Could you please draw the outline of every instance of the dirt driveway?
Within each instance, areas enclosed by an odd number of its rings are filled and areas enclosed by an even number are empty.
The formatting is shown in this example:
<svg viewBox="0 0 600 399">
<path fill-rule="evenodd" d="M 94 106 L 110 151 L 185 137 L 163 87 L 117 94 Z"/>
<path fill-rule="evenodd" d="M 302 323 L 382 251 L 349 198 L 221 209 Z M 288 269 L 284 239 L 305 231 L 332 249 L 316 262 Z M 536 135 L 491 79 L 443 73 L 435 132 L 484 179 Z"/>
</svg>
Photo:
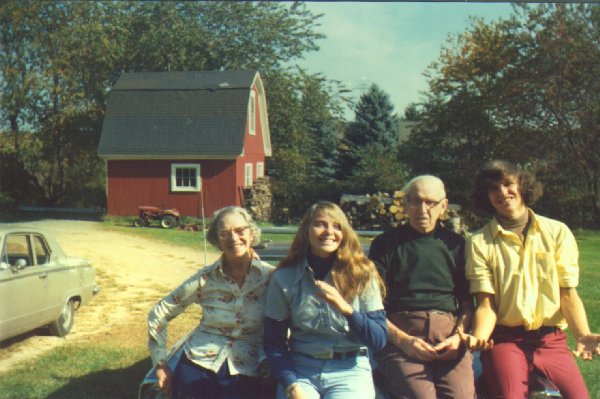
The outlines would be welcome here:
<svg viewBox="0 0 600 399">
<path fill-rule="evenodd" d="M 97 222 L 46 220 L 27 223 L 44 229 L 53 234 L 67 255 L 90 259 L 95 267 L 101 291 L 90 304 L 81 308 L 75 315 L 75 322 L 72 332 L 64 339 L 45 335 L 39 331 L 3 342 L 0 346 L 0 373 L 14 368 L 20 361 L 32 359 L 49 350 L 70 341 L 91 339 L 95 334 L 104 334 L 129 323 L 133 315 L 144 316 L 153 304 L 204 264 L 205 255 L 199 240 L 198 250 L 182 248 L 116 232 L 107 231 Z M 207 259 L 209 263 L 214 261 L 217 255 L 208 253 Z M 135 328 L 144 328 L 143 324 Z"/>
</svg>

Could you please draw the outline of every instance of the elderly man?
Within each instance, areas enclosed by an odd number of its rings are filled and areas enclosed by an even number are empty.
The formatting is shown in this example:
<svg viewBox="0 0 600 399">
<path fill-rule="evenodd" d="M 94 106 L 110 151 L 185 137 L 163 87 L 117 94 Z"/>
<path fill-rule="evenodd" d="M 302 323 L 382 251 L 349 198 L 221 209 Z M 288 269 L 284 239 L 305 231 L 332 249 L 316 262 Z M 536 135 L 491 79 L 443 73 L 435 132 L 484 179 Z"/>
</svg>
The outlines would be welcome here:
<svg viewBox="0 0 600 399">
<path fill-rule="evenodd" d="M 443 182 L 435 176 L 423 175 L 412 179 L 404 188 L 404 203 L 409 215 L 409 223 L 387 231 L 373 241 L 369 255 L 378 268 L 386 285 L 388 293 L 385 306 L 388 318 L 388 345 L 375 355 L 379 374 L 384 381 L 386 390 L 395 398 L 473 398 L 475 393 L 471 354 L 461 348 L 458 328 L 466 330 L 472 315 L 472 304 L 465 275 L 464 246 L 464 237 L 437 225 L 438 220 L 447 208 L 448 203 Z"/>
</svg>

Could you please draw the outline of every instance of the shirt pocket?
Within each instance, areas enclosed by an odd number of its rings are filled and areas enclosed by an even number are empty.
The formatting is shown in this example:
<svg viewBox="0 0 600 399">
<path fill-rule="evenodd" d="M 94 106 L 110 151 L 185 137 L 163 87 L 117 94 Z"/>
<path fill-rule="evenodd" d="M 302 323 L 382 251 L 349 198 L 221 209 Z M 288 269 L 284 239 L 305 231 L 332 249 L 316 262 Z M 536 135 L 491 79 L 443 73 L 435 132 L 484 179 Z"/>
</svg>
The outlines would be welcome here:
<svg viewBox="0 0 600 399">
<path fill-rule="evenodd" d="M 543 278 L 553 275 L 556 269 L 556 264 L 553 253 L 545 252 L 536 252 L 535 257 L 535 261 L 536 271 L 538 275 Z"/>
<path fill-rule="evenodd" d="M 535 265 L 537 276 L 537 281 L 539 285 L 539 293 L 545 298 L 551 299 L 552 301 L 556 301 L 555 294 L 555 288 L 558 284 L 555 258 L 553 253 L 549 252 L 535 252 Z"/>
<path fill-rule="evenodd" d="M 327 311 L 325 304 L 313 295 L 306 296 L 304 296 L 297 303 L 292 310 L 292 318 L 296 326 L 303 330 L 320 330 L 328 328 L 327 318 L 324 316 Z"/>
</svg>

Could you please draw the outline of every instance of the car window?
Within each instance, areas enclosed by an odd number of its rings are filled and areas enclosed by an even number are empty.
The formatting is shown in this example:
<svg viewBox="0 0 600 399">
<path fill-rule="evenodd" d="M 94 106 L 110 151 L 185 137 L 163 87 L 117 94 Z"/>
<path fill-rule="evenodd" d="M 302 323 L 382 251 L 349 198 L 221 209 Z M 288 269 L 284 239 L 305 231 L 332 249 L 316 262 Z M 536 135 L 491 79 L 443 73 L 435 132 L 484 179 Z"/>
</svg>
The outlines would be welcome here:
<svg viewBox="0 0 600 399">
<path fill-rule="evenodd" d="M 37 265 L 41 265 L 49 263 L 50 259 L 50 252 L 47 245 L 45 241 L 42 236 L 35 235 L 33 238 L 33 244 L 35 255 L 37 261 Z"/>
<path fill-rule="evenodd" d="M 14 234 L 6 236 L 5 244 L 5 248 L 6 256 L 8 259 L 8 263 L 13 266 L 16 265 L 17 260 L 22 259 L 26 260 L 26 266 L 30 266 L 33 265 L 29 243 L 28 236 L 21 234 Z"/>
<path fill-rule="evenodd" d="M 4 252 L 3 250 L 2 255 L 0 258 L 0 270 L 7 270 L 9 266 L 8 258 L 5 250 Z"/>
</svg>

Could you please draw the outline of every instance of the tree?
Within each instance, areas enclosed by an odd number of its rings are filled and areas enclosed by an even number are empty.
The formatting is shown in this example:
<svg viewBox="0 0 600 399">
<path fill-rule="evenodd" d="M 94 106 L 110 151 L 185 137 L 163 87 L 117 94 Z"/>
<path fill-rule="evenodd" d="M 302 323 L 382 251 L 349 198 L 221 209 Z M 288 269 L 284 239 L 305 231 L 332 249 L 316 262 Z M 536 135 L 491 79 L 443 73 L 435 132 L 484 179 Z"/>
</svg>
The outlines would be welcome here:
<svg viewBox="0 0 600 399">
<path fill-rule="evenodd" d="M 506 159 L 532 170 L 549 183 L 544 200 L 539 206 L 551 214 L 576 225 L 600 226 L 600 129 L 600 8 L 595 5 L 559 5 L 518 6 L 512 18 L 487 24 L 475 19 L 469 30 L 449 40 L 440 57 L 429 69 L 430 91 L 423 107 L 421 122 L 403 152 L 414 172 L 426 171 L 438 174 L 459 194 L 460 201 L 467 205 L 473 171 L 478 169 L 485 160 L 496 158 Z M 564 212 L 574 205 L 585 212 Z"/>
<path fill-rule="evenodd" d="M 353 168 L 351 178 L 347 180 L 344 188 L 351 193 L 360 194 L 382 192 L 392 193 L 401 189 L 408 178 L 407 168 L 404 163 L 399 161 L 397 153 L 378 143 L 370 143 L 358 150 L 359 160 L 355 167 Z"/>
<path fill-rule="evenodd" d="M 310 75 L 301 70 L 294 73 L 289 71 L 269 74 L 265 81 L 269 106 L 271 136 L 274 150 L 272 158 L 268 160 L 269 172 L 272 179 L 274 200 L 274 215 L 280 218 L 286 214 L 297 217 L 302 215 L 313 202 L 323 199 L 335 201 L 339 200 L 339 191 L 333 178 L 336 170 L 336 155 L 342 124 L 342 110 L 336 93 L 343 90 L 337 83 L 328 81 L 319 75 Z M 282 209 L 288 209 L 285 214 Z"/>
<path fill-rule="evenodd" d="M 389 146 L 396 147 L 398 142 L 397 130 L 398 128 L 398 118 L 388 95 L 374 83 L 367 92 L 361 96 L 355 110 L 355 121 L 350 125 L 345 138 L 351 148 L 359 148 L 364 145 L 371 143 L 378 143 L 384 146 Z"/>
<path fill-rule="evenodd" d="M 390 100 L 389 96 L 374 83 L 367 92 L 361 96 L 355 110 L 355 120 L 349 124 L 345 134 L 341 157 L 341 164 L 339 176 L 352 184 L 347 184 L 349 189 L 356 192 L 375 191 L 383 190 L 385 187 L 373 187 L 374 180 L 366 181 L 367 176 L 374 172 L 384 173 L 381 168 L 377 166 L 378 157 L 373 158 L 374 155 L 383 155 L 380 150 L 388 151 L 384 158 L 388 160 L 397 158 L 398 142 L 398 129 L 399 119 Z M 405 169 L 397 162 L 391 170 Z M 369 164 L 370 171 L 364 168 Z M 371 159 L 362 159 L 366 157 Z"/>
<path fill-rule="evenodd" d="M 410 103 L 406 108 L 403 115 L 402 120 L 407 121 L 419 121 L 421 118 L 421 112 L 419 109 L 419 105 L 415 103 Z"/>
<path fill-rule="evenodd" d="M 256 69 L 265 74 L 273 70 L 281 69 L 282 64 L 300 57 L 306 52 L 319 49 L 314 42 L 323 36 L 315 31 L 315 23 L 321 15 L 314 15 L 301 3 L 253 2 L 132 2 L 127 4 L 125 27 L 130 33 L 127 41 L 128 57 L 122 68 L 127 71 L 186 70 Z"/>
<path fill-rule="evenodd" d="M 7 109 L 7 119 L 1 120 L 4 127 L 8 119 L 11 134 L 15 139 L 15 161 L 34 178 L 36 188 L 23 195 L 28 201 L 55 204 L 66 203 L 65 194 L 70 187 L 83 186 L 101 180 L 100 167 L 95 168 L 95 175 L 86 175 L 83 180 L 70 178 L 70 174 L 77 174 L 85 168 L 85 163 L 95 151 L 107 86 L 102 78 L 111 67 L 111 57 L 120 54 L 112 47 L 117 39 L 114 30 L 108 30 L 104 23 L 109 17 L 106 10 L 94 3 L 43 3 L 27 2 L 11 3 L 0 9 L 0 17 L 2 21 L 0 64 L 3 77 L 3 108 Z M 25 133 L 29 138 L 29 149 L 19 145 Z M 95 188 L 100 194 L 103 190 L 98 183 Z M 97 165 L 101 165 L 100 160 L 96 158 L 92 161 Z"/>
<path fill-rule="evenodd" d="M 26 0 L 21 2 L 10 2 L 0 7 L 0 66 L 2 97 L 0 108 L 0 130 L 11 136 L 16 159 L 25 173 L 34 177 L 35 195 L 20 195 L 31 201 L 50 205 L 87 206 L 103 206 L 104 188 L 103 163 L 95 154 L 110 88 L 122 72 L 179 70 L 259 69 L 264 76 L 281 70 L 281 65 L 317 48 L 314 41 L 322 36 L 314 30 L 318 16 L 312 15 L 302 3 L 248 2 L 39 2 Z M 26 135 L 30 141 L 30 148 L 22 148 L 21 143 Z"/>
<path fill-rule="evenodd" d="M 344 126 L 342 120 L 343 111 L 342 106 L 343 97 L 340 93 L 344 90 L 342 86 L 338 81 L 329 81 L 319 74 L 310 75 L 300 69 L 299 74 L 302 79 L 300 112 L 305 123 L 311 147 L 303 147 L 303 151 L 309 150 L 313 161 L 311 173 L 314 179 L 329 183 L 333 181 L 338 170 L 340 137 Z"/>
</svg>

